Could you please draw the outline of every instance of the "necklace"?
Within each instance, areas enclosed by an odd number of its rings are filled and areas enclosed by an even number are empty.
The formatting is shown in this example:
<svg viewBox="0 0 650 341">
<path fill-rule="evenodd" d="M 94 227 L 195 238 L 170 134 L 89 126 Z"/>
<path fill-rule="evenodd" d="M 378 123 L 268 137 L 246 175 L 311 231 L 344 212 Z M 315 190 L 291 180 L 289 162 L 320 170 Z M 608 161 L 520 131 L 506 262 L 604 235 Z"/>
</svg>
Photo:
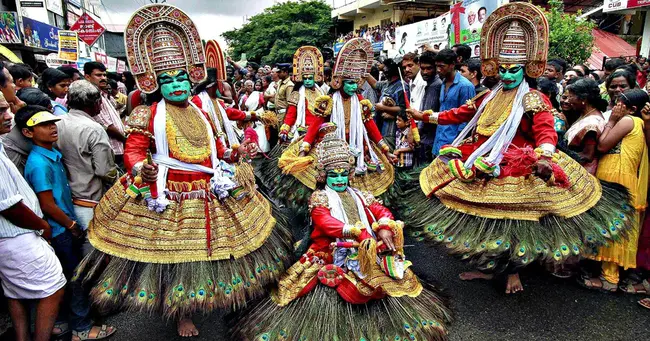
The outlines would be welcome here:
<svg viewBox="0 0 650 341">
<path fill-rule="evenodd" d="M 347 191 L 338 193 L 343 205 L 344 210 L 348 219 L 348 223 L 354 224 L 360 220 L 359 214 L 357 209 L 356 202 L 352 194 Z"/>
<path fill-rule="evenodd" d="M 182 108 L 172 105 L 167 105 L 166 110 L 168 115 L 168 119 L 171 118 L 174 126 L 179 130 L 181 135 L 193 146 L 199 148 L 208 146 L 208 133 L 204 122 L 199 115 L 192 107 Z"/>
<path fill-rule="evenodd" d="M 492 136 L 500 126 L 504 123 L 511 113 L 517 91 L 515 88 L 509 91 L 500 90 L 496 95 L 486 106 L 477 123 L 477 132 L 484 136 Z"/>
</svg>

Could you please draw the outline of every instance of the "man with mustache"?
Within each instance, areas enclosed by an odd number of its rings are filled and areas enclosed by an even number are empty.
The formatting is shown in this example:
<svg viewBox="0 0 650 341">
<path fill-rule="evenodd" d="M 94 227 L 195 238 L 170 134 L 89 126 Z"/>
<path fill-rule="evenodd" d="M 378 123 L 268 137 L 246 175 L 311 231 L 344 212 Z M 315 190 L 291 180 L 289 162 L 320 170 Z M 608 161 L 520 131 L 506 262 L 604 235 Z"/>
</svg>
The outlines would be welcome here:
<svg viewBox="0 0 650 341">
<path fill-rule="evenodd" d="M 108 81 L 106 73 L 106 68 L 101 62 L 89 62 L 84 65 L 85 79 L 97 86 L 102 92 L 101 113 L 93 118 L 105 128 L 110 140 L 111 147 L 115 155 L 115 163 L 118 165 L 123 165 L 124 145 L 126 137 L 124 132 L 125 128 L 118 113 L 111 103 L 104 91 L 108 85 Z"/>
</svg>

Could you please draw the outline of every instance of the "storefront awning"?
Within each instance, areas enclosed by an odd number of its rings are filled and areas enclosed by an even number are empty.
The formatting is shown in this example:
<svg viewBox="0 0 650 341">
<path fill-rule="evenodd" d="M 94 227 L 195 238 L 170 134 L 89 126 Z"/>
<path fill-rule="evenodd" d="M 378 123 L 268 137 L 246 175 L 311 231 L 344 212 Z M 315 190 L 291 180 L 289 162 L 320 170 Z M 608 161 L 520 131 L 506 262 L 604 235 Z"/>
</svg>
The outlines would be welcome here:
<svg viewBox="0 0 650 341">
<path fill-rule="evenodd" d="M 634 56 L 636 55 L 636 48 L 628 43 L 617 35 L 599 29 L 595 29 L 591 32 L 594 37 L 594 48 L 592 54 L 588 60 L 588 62 L 592 69 L 596 69 L 598 70 L 602 69 L 603 59 L 605 57 L 612 58 Z"/>
</svg>

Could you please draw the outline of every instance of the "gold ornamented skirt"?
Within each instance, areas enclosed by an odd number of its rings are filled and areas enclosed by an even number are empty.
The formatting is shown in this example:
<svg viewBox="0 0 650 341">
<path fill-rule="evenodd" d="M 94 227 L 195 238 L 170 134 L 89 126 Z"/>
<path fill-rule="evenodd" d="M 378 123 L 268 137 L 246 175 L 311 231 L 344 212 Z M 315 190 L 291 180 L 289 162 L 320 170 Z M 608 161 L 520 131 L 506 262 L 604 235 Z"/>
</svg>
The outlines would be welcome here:
<svg viewBox="0 0 650 341">
<path fill-rule="evenodd" d="M 283 277 L 271 297 L 240 313 L 239 318 L 235 320 L 231 331 L 234 339 L 243 340 L 410 340 L 447 340 L 447 326 L 451 319 L 450 312 L 441 298 L 437 290 L 430 285 L 423 283 L 408 269 L 403 280 L 395 280 L 386 276 L 377 265 L 376 275 L 361 281 L 352 273 L 345 273 L 343 281 L 348 283 L 346 289 L 341 282 L 335 289 L 320 283 L 317 277 L 319 270 L 325 265 L 308 260 L 294 264 Z M 354 304 L 342 297 L 353 292 L 357 295 L 374 297 L 366 303 Z"/>
<path fill-rule="evenodd" d="M 629 193 L 621 186 L 598 181 L 576 162 L 561 151 L 558 163 L 568 177 L 570 186 L 566 188 L 551 186 L 535 176 L 476 179 L 471 182 L 463 182 L 453 177 L 446 164 L 438 159 L 421 172 L 420 179 L 420 189 L 409 191 L 400 207 L 401 216 L 413 231 L 413 235 L 419 240 L 427 239 L 446 246 L 449 252 L 469 261 L 481 271 L 490 272 L 512 271 L 536 260 L 540 260 L 560 263 L 573 256 L 590 253 L 595 248 L 623 238 L 633 223 L 632 215 L 634 210 L 629 203 Z"/>
<path fill-rule="evenodd" d="M 206 313 L 216 308 L 237 308 L 245 305 L 247 300 L 264 293 L 264 286 L 278 280 L 290 258 L 291 240 L 286 221 L 261 194 L 256 191 L 239 200 L 230 198 L 220 201 L 204 190 L 175 194 L 183 198 L 170 199 L 170 205 L 160 214 L 149 210 L 143 200 L 132 199 L 126 194 L 124 185 L 119 181 L 105 195 L 96 208 L 88 232 L 89 241 L 96 249 L 82 261 L 75 273 L 75 279 L 92 285 L 91 295 L 93 302 L 103 310 L 124 308 L 140 311 L 157 311 L 171 318 L 180 318 L 196 312 Z"/>
</svg>

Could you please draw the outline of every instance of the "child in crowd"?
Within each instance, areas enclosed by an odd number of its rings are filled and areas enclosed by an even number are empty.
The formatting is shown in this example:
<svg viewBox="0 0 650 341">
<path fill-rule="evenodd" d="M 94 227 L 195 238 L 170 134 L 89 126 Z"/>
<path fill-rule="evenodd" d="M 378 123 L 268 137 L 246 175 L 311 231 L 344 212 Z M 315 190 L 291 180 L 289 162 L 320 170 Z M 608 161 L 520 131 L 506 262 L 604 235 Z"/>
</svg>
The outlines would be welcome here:
<svg viewBox="0 0 650 341">
<path fill-rule="evenodd" d="M 24 176 L 36 194 L 45 217 L 52 229 L 52 246 L 62 266 L 66 278 L 70 279 L 76 267 L 82 259 L 82 247 L 84 240 L 84 228 L 78 225 L 75 217 L 71 191 L 68 183 L 67 174 L 62 161 L 62 154 L 52 146 L 58 141 L 58 130 L 55 123 L 61 119 L 54 115 L 45 107 L 33 105 L 28 105 L 17 112 L 15 119 L 16 125 L 20 128 L 23 135 L 32 141 L 33 146 L 26 163 Z M 53 335 L 59 336 L 69 332 L 69 326 L 73 331 L 73 340 L 101 339 L 110 335 L 116 330 L 112 327 L 102 326 L 93 327 L 89 314 L 90 302 L 78 283 L 70 282 L 66 291 L 66 303 L 61 309 L 58 320 L 53 329 Z"/>
<path fill-rule="evenodd" d="M 393 153 L 395 165 L 399 169 L 410 169 L 413 165 L 413 161 L 414 143 L 412 134 L 410 130 L 409 120 L 405 111 L 400 111 L 397 115 L 396 122 L 397 130 L 396 132 L 395 149 Z"/>
</svg>

